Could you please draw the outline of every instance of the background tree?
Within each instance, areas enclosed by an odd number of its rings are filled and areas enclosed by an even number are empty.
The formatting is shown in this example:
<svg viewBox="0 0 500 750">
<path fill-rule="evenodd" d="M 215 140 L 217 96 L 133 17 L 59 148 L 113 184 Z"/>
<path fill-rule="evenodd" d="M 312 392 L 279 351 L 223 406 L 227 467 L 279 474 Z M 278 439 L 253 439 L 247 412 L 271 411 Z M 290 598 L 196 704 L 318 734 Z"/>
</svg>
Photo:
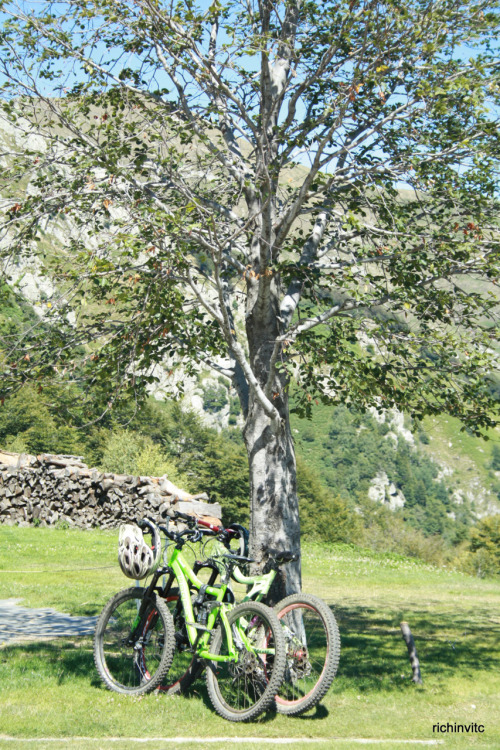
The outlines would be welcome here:
<svg viewBox="0 0 500 750">
<path fill-rule="evenodd" d="M 181 364 L 188 373 L 201 363 L 231 379 L 241 402 L 250 473 L 251 541 L 254 556 L 278 546 L 300 550 L 294 448 L 289 423 L 289 388 L 292 376 L 298 384 L 297 409 L 308 413 L 315 398 L 361 406 L 397 406 L 417 415 L 447 411 L 477 430 L 493 423 L 490 380 L 497 365 L 495 316 L 498 269 L 498 205 L 495 182 L 498 153 L 498 64 L 495 53 L 499 16 L 494 2 L 450 0 L 316 2 L 300 0 L 215 0 L 212 4 L 155 0 L 18 3 L 0 2 L 5 18 L 1 50 L 5 115 L 27 139 L 4 150 L 2 253 L 11 260 L 35 253 L 55 285 L 42 320 L 4 344 L 3 391 L 26 378 L 101 380 L 110 393 L 107 409 L 119 393 L 138 395 L 161 375 L 155 363 Z M 299 564 L 283 584 L 289 591 L 300 587 Z"/>
</svg>

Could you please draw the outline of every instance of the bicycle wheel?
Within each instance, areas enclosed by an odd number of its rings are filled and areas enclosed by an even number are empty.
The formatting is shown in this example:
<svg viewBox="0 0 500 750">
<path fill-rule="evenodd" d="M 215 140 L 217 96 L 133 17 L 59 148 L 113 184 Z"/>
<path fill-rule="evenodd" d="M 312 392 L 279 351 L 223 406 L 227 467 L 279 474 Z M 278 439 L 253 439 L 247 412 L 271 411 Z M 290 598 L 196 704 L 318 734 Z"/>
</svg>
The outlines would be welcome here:
<svg viewBox="0 0 500 750">
<path fill-rule="evenodd" d="M 159 689 L 167 695 L 172 695 L 185 692 L 200 675 L 203 670 L 203 663 L 192 652 L 188 650 L 190 646 L 186 630 L 184 613 L 178 589 L 171 589 L 166 597 L 162 599 L 170 611 L 174 624 L 175 649 L 172 664 L 165 679 Z"/>
<path fill-rule="evenodd" d="M 94 660 L 100 677 L 108 688 L 117 692 L 134 695 L 150 692 L 160 685 L 172 662 L 175 642 L 172 617 L 166 606 L 156 594 L 152 595 L 151 602 L 147 604 L 142 622 L 138 622 L 138 613 L 147 589 L 133 587 L 117 593 L 105 606 L 97 622 L 94 638 Z M 135 638 L 130 637 L 135 632 Z"/>
<path fill-rule="evenodd" d="M 285 662 L 285 651 L 284 630 L 280 625 L 274 612 L 265 605 L 255 602 L 247 602 L 239 605 L 227 614 L 233 637 L 234 645 L 238 653 L 237 661 L 220 662 L 216 661 L 209 662 L 206 674 L 207 686 L 210 699 L 217 713 L 224 718 L 231 721 L 241 721 L 253 719 L 274 704 L 274 700 L 284 676 Z M 225 629 L 221 623 L 213 635 L 209 651 L 215 655 L 228 656 L 229 651 Z M 248 645 L 244 645 L 244 637 Z"/>
<path fill-rule="evenodd" d="M 318 597 L 305 594 L 296 594 L 285 598 L 274 607 L 284 632 L 286 645 L 286 661 L 285 678 L 276 697 L 276 705 L 278 712 L 290 715 L 299 714 L 309 709 L 318 703 L 328 691 L 336 674 L 340 656 L 340 638 L 337 624 L 331 609 Z"/>
</svg>

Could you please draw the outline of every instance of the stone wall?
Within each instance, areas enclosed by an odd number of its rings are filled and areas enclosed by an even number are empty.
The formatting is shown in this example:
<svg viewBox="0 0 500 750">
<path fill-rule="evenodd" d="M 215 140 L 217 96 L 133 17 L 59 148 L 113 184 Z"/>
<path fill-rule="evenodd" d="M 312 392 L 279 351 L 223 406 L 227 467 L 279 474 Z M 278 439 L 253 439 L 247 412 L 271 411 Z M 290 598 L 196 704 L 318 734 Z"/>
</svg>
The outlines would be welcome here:
<svg viewBox="0 0 500 750">
<path fill-rule="evenodd" d="M 94 468 L 89 468 L 80 457 L 44 454 L 37 456 L 0 452 L 0 524 L 28 526 L 34 523 L 42 526 L 53 525 L 63 522 L 79 528 L 99 527 L 104 528 L 113 528 L 124 522 L 134 522 L 148 515 L 158 522 L 166 518 L 168 509 L 172 506 L 181 511 L 210 519 L 221 519 L 221 506 L 216 503 L 209 503 L 207 494 L 191 495 L 176 487 L 165 477 L 149 477 L 103 473 Z"/>
</svg>

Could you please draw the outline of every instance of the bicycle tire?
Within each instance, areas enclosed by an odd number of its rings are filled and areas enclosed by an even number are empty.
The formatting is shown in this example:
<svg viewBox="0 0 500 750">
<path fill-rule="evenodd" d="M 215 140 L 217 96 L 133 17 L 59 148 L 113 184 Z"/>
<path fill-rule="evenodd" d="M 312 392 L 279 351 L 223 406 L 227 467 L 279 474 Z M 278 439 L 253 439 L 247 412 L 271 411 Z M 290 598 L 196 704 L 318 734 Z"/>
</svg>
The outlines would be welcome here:
<svg viewBox="0 0 500 750">
<path fill-rule="evenodd" d="M 181 601 L 179 590 L 175 588 L 170 590 L 166 597 L 162 597 L 162 601 L 166 604 L 173 618 L 175 635 L 175 649 L 172 663 L 166 678 L 159 687 L 160 691 L 166 695 L 173 695 L 185 692 L 202 673 L 204 666 L 202 661 L 195 655 L 188 651 L 189 643 L 185 629 L 185 621 L 183 609 L 177 605 Z"/>
<path fill-rule="evenodd" d="M 133 587 L 121 591 L 109 600 L 98 619 L 94 637 L 94 661 L 101 679 L 109 689 L 122 694 L 137 695 L 150 692 L 159 686 L 167 673 L 173 660 L 175 644 L 173 620 L 168 608 L 154 592 L 143 616 L 143 624 L 137 623 L 138 611 L 146 592 L 145 588 Z M 135 643 L 128 643 L 129 635 L 139 624 L 138 637 Z"/>
<path fill-rule="evenodd" d="M 297 594 L 287 597 L 277 604 L 274 609 L 285 631 L 287 662 L 284 680 L 276 697 L 277 712 L 288 715 L 297 715 L 308 710 L 317 704 L 325 695 L 329 689 L 337 672 L 340 656 L 340 637 L 336 619 L 328 605 L 316 596 L 305 594 Z"/>
<path fill-rule="evenodd" d="M 206 680 L 209 697 L 216 712 L 225 719 L 236 722 L 254 719 L 274 704 L 275 697 L 284 678 L 285 664 L 285 645 L 284 632 L 273 610 L 261 603 L 249 601 L 239 605 L 226 614 L 234 637 L 237 621 L 245 630 L 245 634 L 255 648 L 274 649 L 274 655 L 256 654 L 235 638 L 235 645 L 239 652 L 237 662 L 225 662 L 209 661 L 207 665 Z M 215 655 L 228 655 L 228 647 L 225 628 L 221 624 L 215 631 L 210 644 L 210 651 Z"/>
</svg>

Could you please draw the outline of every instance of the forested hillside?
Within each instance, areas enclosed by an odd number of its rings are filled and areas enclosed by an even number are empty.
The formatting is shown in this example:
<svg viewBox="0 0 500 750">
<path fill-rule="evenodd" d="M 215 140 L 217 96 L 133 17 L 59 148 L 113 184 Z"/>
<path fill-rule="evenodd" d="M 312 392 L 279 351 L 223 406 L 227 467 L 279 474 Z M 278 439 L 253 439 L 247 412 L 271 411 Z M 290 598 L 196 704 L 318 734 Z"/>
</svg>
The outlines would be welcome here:
<svg viewBox="0 0 500 750">
<path fill-rule="evenodd" d="M 398 413 L 363 413 L 344 407 L 331 408 L 318 404 L 313 407 L 311 419 L 293 418 L 293 429 L 297 449 L 302 535 L 325 542 L 346 542 L 417 556 L 436 563 L 452 563 L 482 575 L 499 570 L 498 545 L 500 530 L 500 515 L 495 515 L 500 499 L 500 449 L 496 430 L 487 443 L 462 432 L 446 417 L 416 425 Z M 194 492 L 207 491 L 213 500 L 222 503 L 225 521 L 248 521 L 248 463 L 239 429 L 233 428 L 239 417 L 231 394 L 220 384 L 204 381 L 201 374 L 198 395 L 206 414 L 214 416 L 225 407 L 231 426 L 221 429 L 207 426 L 189 402 L 162 402 L 152 398 L 141 407 L 126 401 L 106 412 L 101 393 L 77 384 L 66 390 L 29 384 L 0 406 L 0 447 L 16 451 L 55 452 L 82 455 L 88 463 L 109 471 L 157 475 L 167 474 L 174 482 Z M 0 331 L 3 351 L 8 346 L 11 335 L 16 335 L 32 321 L 33 310 L 4 286 L 0 309 Z M 477 502 L 471 491 L 471 476 L 479 488 Z M 463 471 L 454 468 L 449 456 L 453 456 Z"/>
<path fill-rule="evenodd" d="M 460 430 L 458 421 L 445 417 L 428 418 L 416 425 L 399 412 L 362 412 L 342 406 L 334 407 L 313 404 L 310 420 L 293 416 L 293 430 L 297 452 L 302 534 L 325 542 L 340 541 L 419 556 L 436 563 L 453 562 L 472 572 L 487 573 L 497 570 L 500 498 L 500 431 L 491 430 L 489 443 Z M 69 453 L 83 455 L 88 463 L 110 471 L 158 475 L 166 473 L 177 483 L 193 491 L 206 491 L 223 506 L 226 521 L 248 519 L 248 461 L 239 431 L 239 407 L 236 394 L 215 378 L 200 370 L 194 377 L 185 379 L 186 396 L 181 404 L 152 399 L 144 406 L 127 402 L 107 408 L 107 397 L 96 387 L 87 386 L 83 372 L 75 374 L 74 384 L 41 386 L 34 380 L 0 407 L 0 447 L 17 451 Z M 52 306 L 45 292 L 51 285 L 50 276 L 38 275 L 36 260 L 9 270 L 11 286 L 0 285 L 0 364 L 8 369 L 8 354 L 11 344 Z M 58 237 L 47 238 L 48 268 L 51 253 L 60 252 Z"/>
</svg>

